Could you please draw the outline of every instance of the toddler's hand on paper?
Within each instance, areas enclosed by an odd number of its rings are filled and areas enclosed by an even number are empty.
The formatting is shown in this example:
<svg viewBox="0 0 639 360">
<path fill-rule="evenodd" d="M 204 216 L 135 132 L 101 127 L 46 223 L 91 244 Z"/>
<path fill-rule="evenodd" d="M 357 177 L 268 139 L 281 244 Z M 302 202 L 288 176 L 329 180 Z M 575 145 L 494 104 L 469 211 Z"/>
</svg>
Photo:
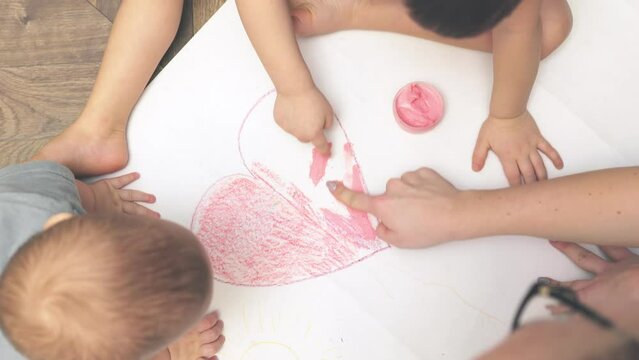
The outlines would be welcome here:
<svg viewBox="0 0 639 360">
<path fill-rule="evenodd" d="M 137 173 L 130 173 L 118 177 L 101 180 L 91 184 L 87 184 L 92 196 L 85 208 L 88 212 L 114 212 L 119 213 L 141 215 L 153 217 L 160 217 L 159 213 L 150 210 L 139 203 L 154 203 L 156 199 L 153 195 L 137 190 L 124 189 L 124 187 L 137 180 L 141 176 Z"/>
<path fill-rule="evenodd" d="M 303 92 L 294 94 L 284 94 L 278 93 L 274 110 L 274 116 L 277 124 L 284 130 L 295 137 L 300 141 L 306 143 L 310 142 L 323 154 L 330 154 L 330 146 L 323 131 L 332 126 L 334 114 L 331 106 L 321 92 L 315 87 L 314 87 Z"/>
<path fill-rule="evenodd" d="M 473 171 L 480 171 L 484 166 L 489 149 L 493 151 L 499 158 L 508 181 L 511 186 L 547 179 L 547 172 L 543 161 L 540 152 L 546 155 L 558 170 L 563 167 L 563 162 L 559 154 L 541 134 L 530 112 L 526 111 L 521 115 L 515 118 L 503 119 L 490 116 L 483 124 L 479 133 L 473 156 Z"/>
<path fill-rule="evenodd" d="M 416 171 L 406 173 L 399 179 L 392 179 L 388 181 L 385 194 L 373 196 L 349 190 L 341 183 L 329 182 L 327 185 L 337 200 L 352 208 L 373 214 L 380 222 L 377 228 L 377 236 L 392 245 L 403 248 L 418 248 L 432 246 L 448 241 L 463 238 L 457 212 L 463 206 L 461 192 L 432 169 L 423 168 Z"/>
</svg>

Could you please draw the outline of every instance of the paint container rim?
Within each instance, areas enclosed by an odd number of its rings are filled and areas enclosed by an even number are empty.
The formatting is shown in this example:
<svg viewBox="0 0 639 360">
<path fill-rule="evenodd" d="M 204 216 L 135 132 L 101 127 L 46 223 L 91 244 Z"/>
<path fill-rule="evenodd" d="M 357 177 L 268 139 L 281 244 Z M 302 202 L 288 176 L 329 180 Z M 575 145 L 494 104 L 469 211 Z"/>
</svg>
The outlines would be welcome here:
<svg viewBox="0 0 639 360">
<path fill-rule="evenodd" d="M 444 99 L 440 91 L 436 87 L 429 83 L 422 81 L 413 81 L 405 85 L 398 90 L 393 101 L 393 113 L 396 121 L 401 128 L 407 132 L 416 134 L 419 133 L 424 133 L 429 131 L 436 127 L 441 121 L 445 114 L 445 108 Z M 437 100 L 441 104 L 442 112 L 441 116 L 437 120 L 430 124 L 425 126 L 413 126 L 406 123 L 400 116 L 397 111 L 397 103 L 401 94 L 405 93 L 405 90 L 414 85 L 418 85 L 431 93 Z"/>
</svg>

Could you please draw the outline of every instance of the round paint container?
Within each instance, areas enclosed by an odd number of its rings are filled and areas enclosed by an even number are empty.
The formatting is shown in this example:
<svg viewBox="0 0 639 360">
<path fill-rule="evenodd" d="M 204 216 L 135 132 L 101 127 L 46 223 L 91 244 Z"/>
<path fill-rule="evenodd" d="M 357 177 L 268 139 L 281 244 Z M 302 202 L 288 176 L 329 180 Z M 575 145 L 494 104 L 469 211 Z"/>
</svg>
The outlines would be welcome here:
<svg viewBox="0 0 639 360">
<path fill-rule="evenodd" d="M 444 103 L 443 98 L 438 90 L 431 85 L 423 82 L 412 82 L 401 88 L 395 97 L 393 104 L 394 115 L 398 124 L 405 130 L 412 133 L 420 133 L 425 132 L 435 127 L 442 119 L 444 112 Z"/>
</svg>

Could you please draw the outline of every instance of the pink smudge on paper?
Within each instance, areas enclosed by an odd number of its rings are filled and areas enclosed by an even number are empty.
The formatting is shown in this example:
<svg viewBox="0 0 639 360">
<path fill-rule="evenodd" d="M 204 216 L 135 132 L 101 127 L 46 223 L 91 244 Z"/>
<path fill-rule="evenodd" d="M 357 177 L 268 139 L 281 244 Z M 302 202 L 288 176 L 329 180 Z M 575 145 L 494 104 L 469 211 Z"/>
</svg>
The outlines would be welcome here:
<svg viewBox="0 0 639 360">
<path fill-rule="evenodd" d="M 359 164 L 358 164 L 354 153 L 352 144 L 349 142 L 344 145 L 344 149 L 346 162 L 347 171 L 344 181 L 345 185 L 351 189 L 358 192 L 366 192 L 364 181 L 361 172 Z M 360 228 L 364 236 L 368 239 L 376 237 L 376 233 L 371 224 L 367 213 L 349 208 L 347 209 L 351 215 L 351 222 Z"/>
<path fill-rule="evenodd" d="M 311 201 L 298 187 L 283 179 L 263 164 L 257 162 L 247 165 L 240 147 L 240 154 L 250 175 L 234 175 L 221 179 L 212 186 L 203 197 L 195 212 L 192 222 L 192 229 L 204 246 L 210 258 L 216 279 L 231 284 L 249 286 L 264 286 L 283 285 L 327 274 L 344 268 L 364 259 L 381 250 L 388 248 L 387 244 L 376 238 L 374 230 L 366 214 L 349 209 L 343 216 L 330 209 L 315 207 Z M 352 188 L 365 191 L 365 183 L 351 145 L 347 145 L 345 175 Z M 261 98 L 245 118 L 245 123 L 253 110 L 270 93 Z M 326 165 L 319 160 L 317 167 L 325 169 Z"/>
<path fill-rule="evenodd" d="M 325 174 L 326 168 L 330 155 L 328 154 L 323 154 L 313 147 L 312 154 L 312 160 L 310 168 L 310 172 L 309 176 L 312 181 L 314 185 L 317 185 L 322 178 L 323 178 Z M 330 143 L 329 146 L 333 146 Z"/>
</svg>

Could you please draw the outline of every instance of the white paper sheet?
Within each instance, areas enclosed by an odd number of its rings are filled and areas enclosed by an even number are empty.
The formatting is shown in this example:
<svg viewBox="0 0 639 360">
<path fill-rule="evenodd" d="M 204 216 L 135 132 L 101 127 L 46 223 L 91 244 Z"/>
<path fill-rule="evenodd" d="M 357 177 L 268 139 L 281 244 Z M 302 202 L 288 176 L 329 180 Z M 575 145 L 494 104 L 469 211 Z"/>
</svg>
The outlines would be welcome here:
<svg viewBox="0 0 639 360">
<path fill-rule="evenodd" d="M 506 335 L 516 304 L 538 275 L 567 279 L 584 275 L 542 239 L 508 236 L 448 244 L 420 251 L 384 250 L 341 271 L 284 286 L 256 288 L 215 283 L 214 305 L 225 320 L 227 343 L 219 358 L 223 360 L 275 359 L 365 359 L 369 360 L 468 359 L 491 347 Z M 431 166 L 461 188 L 492 188 L 507 186 L 498 160 L 492 155 L 481 174 L 470 171 L 470 160 L 477 132 L 487 112 L 491 83 L 491 56 L 393 34 L 352 31 L 301 41 L 301 47 L 315 79 L 332 104 L 356 150 L 368 188 L 373 194 L 383 191 L 387 179 L 421 166 Z M 157 195 L 156 209 L 167 218 L 190 228 L 194 212 L 203 195 L 218 179 L 235 174 L 248 174 L 238 151 L 238 131 L 248 111 L 272 86 L 241 26 L 234 3 L 229 1 L 150 85 L 132 115 L 129 133 L 131 160 L 126 170 L 140 171 L 143 177 L 135 186 Z M 574 30 L 567 42 L 543 64 L 529 107 L 545 137 L 559 150 L 567 166 L 558 172 L 547 162 L 551 177 L 595 169 L 639 163 L 639 112 L 637 104 L 639 12 L 636 0 L 573 0 Z M 446 117 L 434 131 L 418 136 L 404 132 L 394 122 L 391 104 L 396 91 L 410 81 L 426 81 L 440 88 L 446 103 Z M 309 168 L 285 167 L 285 163 L 304 164 L 312 148 L 279 138 L 263 139 L 255 154 L 292 177 L 306 177 Z M 310 195 L 319 202 L 328 201 L 320 195 Z"/>
</svg>

